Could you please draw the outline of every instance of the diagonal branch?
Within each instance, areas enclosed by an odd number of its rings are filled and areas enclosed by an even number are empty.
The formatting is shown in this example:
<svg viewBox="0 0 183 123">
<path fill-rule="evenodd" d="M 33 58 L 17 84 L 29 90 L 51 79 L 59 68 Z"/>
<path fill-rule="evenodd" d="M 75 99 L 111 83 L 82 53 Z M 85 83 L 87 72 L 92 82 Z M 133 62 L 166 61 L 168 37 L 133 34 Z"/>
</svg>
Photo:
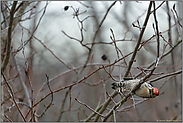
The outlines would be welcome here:
<svg viewBox="0 0 183 123">
<path fill-rule="evenodd" d="M 3 72 L 1 70 L 1 75 L 2 75 L 5 81 L 5 82 L 7 85 L 10 91 L 10 96 L 11 96 L 13 101 L 15 105 L 18 110 L 18 111 L 20 114 L 24 122 L 26 122 L 26 120 L 23 114 L 20 109 L 20 108 L 17 103 L 15 99 L 15 97 L 12 87 L 10 85 L 7 81 Z"/>
<path fill-rule="evenodd" d="M 102 117 L 105 117 L 103 115 L 97 112 L 86 104 L 80 101 L 76 98 L 75 99 L 76 101 L 81 104 L 85 106 L 89 109 Z"/>
<path fill-rule="evenodd" d="M 145 30 L 148 20 L 150 16 L 151 9 L 152 5 L 152 0 L 149 5 L 148 11 L 146 17 L 145 21 L 143 25 L 142 30 L 140 33 L 139 38 L 134 51 L 130 61 L 129 60 L 129 65 L 125 74 L 124 77 L 127 77 L 129 73 L 135 58 L 139 47 L 140 45 L 141 40 Z"/>
</svg>

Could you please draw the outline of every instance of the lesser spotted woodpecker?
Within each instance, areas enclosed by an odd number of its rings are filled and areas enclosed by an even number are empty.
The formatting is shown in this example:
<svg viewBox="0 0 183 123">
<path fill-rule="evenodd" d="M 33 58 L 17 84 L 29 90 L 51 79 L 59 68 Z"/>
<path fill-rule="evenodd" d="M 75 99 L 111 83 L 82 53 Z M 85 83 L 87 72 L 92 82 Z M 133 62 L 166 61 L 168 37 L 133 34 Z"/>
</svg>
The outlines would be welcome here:
<svg viewBox="0 0 183 123">
<path fill-rule="evenodd" d="M 149 82 L 144 82 L 139 89 L 135 91 L 135 94 L 140 97 L 145 98 L 154 98 L 159 95 L 159 90 L 157 88 L 153 87 L 153 85 Z M 141 81 L 140 79 L 128 78 L 124 78 L 124 80 L 120 82 L 116 82 L 112 83 L 112 89 L 114 89 L 121 92 L 127 91 L 131 91 L 136 84 L 137 84 Z"/>
</svg>

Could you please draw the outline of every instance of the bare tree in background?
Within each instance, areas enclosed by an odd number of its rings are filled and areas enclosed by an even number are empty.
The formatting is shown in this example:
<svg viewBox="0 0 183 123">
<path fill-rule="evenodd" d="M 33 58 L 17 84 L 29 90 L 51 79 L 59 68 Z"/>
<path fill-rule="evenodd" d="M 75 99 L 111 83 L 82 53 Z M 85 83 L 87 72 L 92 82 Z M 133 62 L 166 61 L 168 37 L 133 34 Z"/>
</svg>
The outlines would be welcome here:
<svg viewBox="0 0 183 123">
<path fill-rule="evenodd" d="M 79 121 L 90 122 L 105 121 L 109 122 L 134 121 L 182 121 L 182 98 L 182 81 L 181 77 L 182 73 L 182 55 L 181 47 L 182 41 L 181 37 L 182 33 L 182 19 L 179 12 L 180 7 L 177 3 L 170 6 L 168 1 L 158 2 L 150 1 L 146 7 L 147 9 L 131 22 L 128 18 L 134 4 L 140 5 L 140 2 L 118 2 L 120 1 L 100 2 L 77 2 L 85 9 L 81 9 L 71 5 L 65 5 L 62 10 L 66 13 L 69 11 L 73 13 L 72 17 L 76 22 L 77 29 L 64 28 L 59 32 L 45 32 L 52 23 L 42 26 L 42 23 L 51 19 L 46 17 L 48 7 L 51 2 L 29 1 L 1 1 L 1 84 L 1 117 L 4 122 L 12 122 L 21 121 L 26 122 L 53 121 Z M 121 81 L 123 77 L 127 77 L 142 78 L 143 82 L 129 92 L 124 95 L 111 89 L 111 83 L 115 81 Z M 160 90 L 160 95 L 155 98 L 140 98 L 132 94 L 140 85 L 147 80 Z M 63 45 L 53 44 L 49 44 L 55 37 L 53 33 L 60 35 L 62 34 L 62 38 L 58 40 Z M 167 18 L 163 18 L 163 24 L 158 15 L 159 9 L 164 9 L 164 14 Z M 122 7 L 122 19 L 115 10 L 118 3 Z M 99 12 L 96 8 L 96 4 L 106 7 L 104 12 Z M 27 22 L 32 22 L 29 28 L 24 24 Z M 46 29 L 40 33 L 38 29 L 42 27 Z M 167 29 L 161 26 L 166 24 Z M 65 25 L 68 23 L 72 25 L 72 22 L 68 21 Z M 145 31 L 149 28 L 152 32 Z M 50 16 L 56 16 L 54 12 Z M 109 18 L 113 18 L 109 23 Z M 117 26 L 117 30 L 112 26 Z"/>
</svg>

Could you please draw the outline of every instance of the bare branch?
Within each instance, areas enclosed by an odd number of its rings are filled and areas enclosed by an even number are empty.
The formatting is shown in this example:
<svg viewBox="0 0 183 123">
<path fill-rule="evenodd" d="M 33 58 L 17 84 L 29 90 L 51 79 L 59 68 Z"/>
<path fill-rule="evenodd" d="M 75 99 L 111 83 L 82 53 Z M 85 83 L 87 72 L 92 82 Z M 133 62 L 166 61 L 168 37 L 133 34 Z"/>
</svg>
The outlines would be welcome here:
<svg viewBox="0 0 183 123">
<path fill-rule="evenodd" d="M 182 70 L 181 70 L 171 73 L 163 75 L 154 79 L 148 81 L 152 83 L 153 82 L 155 82 L 159 80 L 170 76 L 174 76 L 178 74 L 181 74 L 182 72 Z"/>
<path fill-rule="evenodd" d="M 47 105 L 45 109 L 40 115 L 36 115 L 38 118 L 43 117 L 41 116 L 45 115 L 46 111 L 51 107 L 52 104 L 53 106 L 53 91 L 52 91 L 50 86 L 49 83 L 49 77 L 46 73 L 47 83 L 51 96 L 51 100 L 48 106 Z"/>
<path fill-rule="evenodd" d="M 97 112 L 86 104 L 80 101 L 76 98 L 75 99 L 76 101 L 81 104 L 85 106 L 89 109 L 102 117 L 105 117 L 103 115 Z"/>
<path fill-rule="evenodd" d="M 6 48 L 6 53 L 1 66 L 1 71 L 3 72 L 4 71 L 6 67 L 9 62 L 10 55 L 11 51 L 11 38 L 12 34 L 11 36 L 12 32 L 12 27 L 14 19 L 13 15 L 14 17 L 14 13 L 17 3 L 17 1 L 14 1 L 10 12 L 10 20 L 8 30 L 8 34 Z"/>
<path fill-rule="evenodd" d="M 149 5 L 148 11 L 146 17 L 145 21 L 143 25 L 142 30 L 140 33 L 137 43 L 132 56 L 130 62 L 129 60 L 129 64 L 125 74 L 124 77 L 127 77 L 129 72 L 130 72 L 130 70 L 136 56 L 140 43 L 145 30 L 148 20 L 150 16 L 151 7 L 152 5 L 152 0 Z"/>
<path fill-rule="evenodd" d="M 157 45 L 157 58 L 159 58 L 160 50 L 159 36 L 158 22 L 157 20 L 155 8 L 155 2 L 153 0 L 154 13 L 154 17 L 156 28 L 155 35 L 156 33 Z"/>
<path fill-rule="evenodd" d="M 7 82 L 4 74 L 1 70 L 1 75 L 2 75 L 5 81 L 5 82 L 7 85 L 10 91 L 10 96 L 11 96 L 16 107 L 22 118 L 25 123 L 26 121 L 26 120 L 24 116 L 23 115 L 22 110 L 21 112 L 20 108 L 16 102 L 14 93 L 12 88 L 8 82 Z"/>
</svg>

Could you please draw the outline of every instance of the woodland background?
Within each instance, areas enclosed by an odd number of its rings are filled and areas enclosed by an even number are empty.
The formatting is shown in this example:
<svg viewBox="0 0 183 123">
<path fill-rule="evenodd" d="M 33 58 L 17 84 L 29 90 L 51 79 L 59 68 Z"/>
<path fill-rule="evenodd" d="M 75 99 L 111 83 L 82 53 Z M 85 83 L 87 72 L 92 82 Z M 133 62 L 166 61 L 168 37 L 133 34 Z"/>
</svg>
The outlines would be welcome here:
<svg viewBox="0 0 183 123">
<path fill-rule="evenodd" d="M 1 1 L 1 94 L 1 121 L 35 121 L 39 122 L 44 121 L 50 122 L 63 121 L 114 121 L 118 122 L 123 121 L 182 121 L 182 38 L 182 2 L 172 1 L 145 1 L 116 1 L 55 1 Z M 136 96 L 131 97 L 128 91 L 126 99 L 111 88 L 111 83 L 122 80 L 123 77 L 143 78 L 143 80 L 149 81 L 160 90 L 160 94 L 157 98 L 150 99 L 141 98 Z"/>
</svg>

